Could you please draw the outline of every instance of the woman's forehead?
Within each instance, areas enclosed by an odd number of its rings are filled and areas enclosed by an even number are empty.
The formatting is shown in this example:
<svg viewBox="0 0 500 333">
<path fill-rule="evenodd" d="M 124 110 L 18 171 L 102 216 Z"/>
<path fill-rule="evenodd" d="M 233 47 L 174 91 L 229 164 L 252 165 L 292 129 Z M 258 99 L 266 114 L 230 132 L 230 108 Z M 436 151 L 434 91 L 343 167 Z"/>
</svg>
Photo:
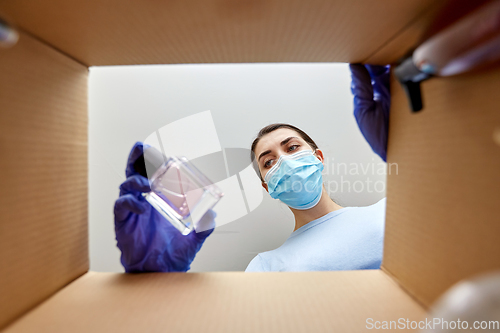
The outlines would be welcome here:
<svg viewBox="0 0 500 333">
<path fill-rule="evenodd" d="M 291 129 L 287 128 L 280 128 L 267 134 L 262 137 L 257 144 L 255 148 L 255 155 L 258 156 L 262 152 L 266 150 L 274 148 L 277 144 L 279 147 L 280 142 L 289 137 L 298 137 L 302 141 L 303 141 L 300 136 L 297 132 Z"/>
</svg>

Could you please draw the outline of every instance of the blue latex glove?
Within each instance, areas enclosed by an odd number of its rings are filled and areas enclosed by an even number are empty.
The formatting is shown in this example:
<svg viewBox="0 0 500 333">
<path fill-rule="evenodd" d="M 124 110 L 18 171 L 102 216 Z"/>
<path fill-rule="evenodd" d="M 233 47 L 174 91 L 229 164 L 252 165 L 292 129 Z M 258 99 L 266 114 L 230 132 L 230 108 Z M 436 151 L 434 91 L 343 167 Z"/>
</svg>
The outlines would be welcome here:
<svg viewBox="0 0 500 333">
<path fill-rule="evenodd" d="M 390 66 L 380 66 L 356 64 L 350 64 L 351 75 L 352 79 L 351 90 L 354 96 L 354 115 L 362 133 L 374 152 L 386 161 L 389 119 L 390 101 Z"/>
<path fill-rule="evenodd" d="M 207 228 L 206 231 L 200 232 L 193 231 L 187 235 L 183 235 L 152 207 L 142 196 L 140 192 L 149 192 L 150 188 L 148 179 L 138 174 L 133 166 L 135 161 L 143 154 L 143 143 L 137 142 L 132 149 L 128 159 L 126 173 L 127 179 L 120 185 L 120 197 L 116 200 L 114 208 L 117 246 L 121 251 L 121 262 L 127 272 L 185 272 L 190 269 L 190 265 L 207 237 L 213 232 L 215 213 L 210 209 L 203 217 L 199 223 L 201 228 Z"/>
</svg>

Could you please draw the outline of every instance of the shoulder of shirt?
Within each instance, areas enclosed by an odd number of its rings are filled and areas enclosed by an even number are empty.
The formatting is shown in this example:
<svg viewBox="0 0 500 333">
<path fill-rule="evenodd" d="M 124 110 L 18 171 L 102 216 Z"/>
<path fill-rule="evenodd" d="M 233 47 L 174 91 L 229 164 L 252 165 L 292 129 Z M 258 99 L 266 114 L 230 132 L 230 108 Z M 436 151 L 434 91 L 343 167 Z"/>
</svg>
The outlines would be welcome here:
<svg viewBox="0 0 500 333">
<path fill-rule="evenodd" d="M 387 198 L 385 197 L 381 199 L 376 203 L 372 205 L 375 206 L 384 206 L 385 208 L 386 204 L 386 200 Z"/>
<path fill-rule="evenodd" d="M 353 208 L 359 208 L 362 210 L 381 210 L 381 209 L 385 211 L 386 203 L 386 198 L 384 197 L 375 203 L 367 206 L 355 207 Z"/>
<path fill-rule="evenodd" d="M 254 257 L 247 267 L 246 272 L 253 272 L 264 271 L 264 272 L 269 270 L 269 261 L 280 252 L 280 250 L 286 242 L 286 240 L 284 244 L 283 244 L 279 247 L 275 249 L 259 253 L 256 257 Z"/>
<path fill-rule="evenodd" d="M 354 206 L 346 207 L 346 211 L 350 212 L 346 215 L 352 216 L 352 214 L 357 214 L 359 213 L 364 214 L 364 212 L 371 211 L 381 211 L 385 212 L 386 202 L 386 198 L 384 197 L 375 203 L 367 206 Z"/>
<path fill-rule="evenodd" d="M 265 271 L 264 267 L 263 266 L 263 259 L 261 255 L 266 252 L 262 252 L 264 253 L 260 253 L 252 259 L 245 270 L 245 272 L 260 272 Z"/>
</svg>

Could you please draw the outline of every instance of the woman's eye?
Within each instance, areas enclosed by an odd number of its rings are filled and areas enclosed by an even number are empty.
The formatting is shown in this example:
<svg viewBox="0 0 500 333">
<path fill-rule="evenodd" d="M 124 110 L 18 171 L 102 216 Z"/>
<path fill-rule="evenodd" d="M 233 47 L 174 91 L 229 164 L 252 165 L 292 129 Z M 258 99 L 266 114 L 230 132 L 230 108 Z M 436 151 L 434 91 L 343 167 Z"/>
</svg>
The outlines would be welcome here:
<svg viewBox="0 0 500 333">
<path fill-rule="evenodd" d="M 294 145 L 290 146 L 288 150 L 291 151 L 297 150 L 296 149 L 300 146 L 298 145 Z"/>
<path fill-rule="evenodd" d="M 264 164 L 264 167 L 269 168 L 272 164 L 274 160 L 273 159 L 269 159 L 271 160 L 267 160 Z"/>
</svg>

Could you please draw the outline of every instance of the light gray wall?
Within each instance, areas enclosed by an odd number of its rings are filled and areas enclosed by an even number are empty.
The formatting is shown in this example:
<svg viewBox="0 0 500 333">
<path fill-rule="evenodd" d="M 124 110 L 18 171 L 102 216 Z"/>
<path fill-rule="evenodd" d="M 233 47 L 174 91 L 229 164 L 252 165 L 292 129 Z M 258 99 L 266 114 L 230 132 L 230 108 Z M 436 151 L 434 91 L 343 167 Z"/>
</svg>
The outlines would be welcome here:
<svg viewBox="0 0 500 333">
<path fill-rule="evenodd" d="M 210 109 L 222 148 L 248 148 L 260 128 L 274 122 L 284 122 L 299 126 L 315 140 L 327 158 L 324 179 L 331 196 L 343 206 L 362 206 L 374 203 L 385 196 L 385 167 L 380 158 L 373 153 L 358 129 L 354 118 L 348 68 L 346 64 L 227 64 L 95 67 L 90 68 L 89 91 L 89 213 L 91 271 L 123 271 L 119 261 L 120 254 L 116 246 L 113 223 L 113 205 L 118 195 L 118 187 L 125 178 L 124 172 L 127 156 L 134 142 L 144 140 L 150 134 L 169 123 Z M 251 259 L 258 253 L 279 247 L 294 229 L 293 216 L 286 206 L 271 198 L 264 191 L 264 199 L 261 205 L 249 214 L 231 223 L 217 228 L 207 240 L 192 265 L 191 271 L 231 271 L 244 270 Z"/>
</svg>

